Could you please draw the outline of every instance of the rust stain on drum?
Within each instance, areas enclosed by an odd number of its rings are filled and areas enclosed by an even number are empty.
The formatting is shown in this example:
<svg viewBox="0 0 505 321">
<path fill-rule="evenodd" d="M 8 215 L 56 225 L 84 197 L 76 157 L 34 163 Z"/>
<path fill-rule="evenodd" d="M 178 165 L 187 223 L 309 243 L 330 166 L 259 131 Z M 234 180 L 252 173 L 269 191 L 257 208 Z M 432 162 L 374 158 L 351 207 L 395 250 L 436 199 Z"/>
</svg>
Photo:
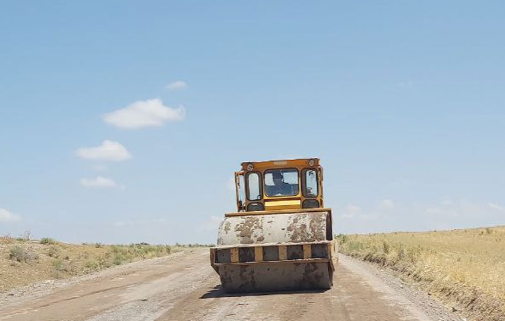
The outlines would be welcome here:
<svg viewBox="0 0 505 321">
<path fill-rule="evenodd" d="M 240 239 L 240 244 L 253 244 L 255 243 L 253 234 L 256 230 L 260 230 L 260 234 L 263 228 L 262 223 L 260 219 L 256 217 L 245 217 L 241 223 L 235 226 L 235 232 L 238 232 L 237 235 Z"/>
<path fill-rule="evenodd" d="M 326 230 L 325 227 L 326 219 L 326 215 L 322 215 L 320 214 L 318 215 L 314 215 L 310 222 L 310 229 L 313 236 L 317 239 L 321 240 L 325 239 Z"/>
<path fill-rule="evenodd" d="M 300 220 L 304 217 L 306 219 L 308 215 L 306 214 L 300 214 L 295 217 L 294 217 L 292 221 L 287 228 L 287 232 L 291 232 L 290 238 L 291 242 L 308 242 L 313 241 L 313 236 L 309 235 L 309 231 L 307 229 L 307 225 L 304 223 L 299 224 Z"/>
<path fill-rule="evenodd" d="M 224 230 L 226 233 L 227 234 L 231 229 L 231 223 L 228 221 L 225 223 Z"/>
<path fill-rule="evenodd" d="M 307 213 L 303 213 L 294 217 L 287 227 L 287 231 L 290 232 L 289 238 L 291 242 L 310 242 L 318 240 L 324 240 L 325 238 L 326 229 L 325 225 L 326 219 L 324 213 L 317 213 L 311 214 Z"/>
<path fill-rule="evenodd" d="M 307 226 L 306 224 L 302 224 L 299 226 L 297 226 L 293 223 L 288 230 L 288 231 L 292 231 L 291 237 L 290 238 L 292 242 L 303 242 L 312 241 L 312 237 L 309 236 L 307 230 Z"/>
</svg>

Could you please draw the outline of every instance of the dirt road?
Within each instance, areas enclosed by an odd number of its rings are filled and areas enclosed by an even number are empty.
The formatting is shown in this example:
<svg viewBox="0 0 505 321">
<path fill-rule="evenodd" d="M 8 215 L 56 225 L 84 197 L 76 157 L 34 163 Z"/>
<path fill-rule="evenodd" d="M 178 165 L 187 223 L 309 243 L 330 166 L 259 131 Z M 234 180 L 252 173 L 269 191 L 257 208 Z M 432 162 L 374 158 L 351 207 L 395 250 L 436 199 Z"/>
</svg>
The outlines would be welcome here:
<svg viewBox="0 0 505 321">
<path fill-rule="evenodd" d="M 428 296 L 409 288 L 391 276 L 365 264 L 346 257 L 341 257 L 334 279 L 335 285 L 331 290 L 319 292 L 257 294 L 238 296 L 227 295 L 220 290 L 218 277 L 208 263 L 208 249 L 196 249 L 175 254 L 168 257 L 133 263 L 101 272 L 96 275 L 32 289 L 21 294 L 16 292 L 0 297 L 0 320 L 44 320 L 82 320 L 93 321 L 124 320 L 328 320 L 350 321 L 439 320 L 461 320 L 432 301 Z"/>
</svg>

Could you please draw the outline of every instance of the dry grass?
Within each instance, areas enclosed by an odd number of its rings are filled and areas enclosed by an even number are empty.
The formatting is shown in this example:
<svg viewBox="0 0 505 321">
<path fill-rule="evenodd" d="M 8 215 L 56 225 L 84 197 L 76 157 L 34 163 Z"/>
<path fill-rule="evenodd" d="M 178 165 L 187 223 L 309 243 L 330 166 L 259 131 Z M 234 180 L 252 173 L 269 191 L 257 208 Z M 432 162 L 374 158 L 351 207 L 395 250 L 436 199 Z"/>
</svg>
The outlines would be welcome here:
<svg viewBox="0 0 505 321">
<path fill-rule="evenodd" d="M 151 245 L 144 243 L 140 244 L 122 245 L 85 244 L 79 245 L 62 243 L 52 239 L 46 238 L 36 241 L 20 238 L 15 239 L 7 236 L 0 238 L 0 293 L 8 291 L 16 287 L 27 285 L 46 280 L 69 277 L 86 274 L 113 266 L 144 259 L 164 256 L 181 249 L 175 247 L 160 245 Z"/>
<path fill-rule="evenodd" d="M 420 287 L 427 292 L 453 307 L 461 311 L 472 320 L 501 321 L 505 320 L 505 227 L 414 233 L 398 233 L 359 235 L 338 235 L 340 251 L 345 254 L 388 267 L 400 273 L 403 279 Z"/>
</svg>

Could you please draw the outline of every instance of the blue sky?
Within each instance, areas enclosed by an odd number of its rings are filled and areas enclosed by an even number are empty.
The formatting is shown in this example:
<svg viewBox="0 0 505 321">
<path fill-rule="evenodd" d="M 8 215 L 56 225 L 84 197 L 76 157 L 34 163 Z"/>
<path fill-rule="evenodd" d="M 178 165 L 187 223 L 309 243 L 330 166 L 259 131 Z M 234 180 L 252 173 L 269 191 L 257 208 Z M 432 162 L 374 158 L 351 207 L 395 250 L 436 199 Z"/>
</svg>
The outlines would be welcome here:
<svg viewBox="0 0 505 321">
<path fill-rule="evenodd" d="M 225 212 L 234 210 L 234 194 L 229 182 L 242 161 L 298 157 L 320 157 L 325 168 L 325 204 L 333 208 L 335 233 L 365 233 L 382 231 L 447 229 L 505 224 L 505 80 L 504 3 L 500 1 L 320 1 L 316 2 L 288 1 L 71 1 L 4 1 L 0 14 L 0 234 L 17 236 L 28 230 L 36 237 L 48 236 L 69 242 L 158 243 L 215 242 L 217 225 Z"/>
</svg>

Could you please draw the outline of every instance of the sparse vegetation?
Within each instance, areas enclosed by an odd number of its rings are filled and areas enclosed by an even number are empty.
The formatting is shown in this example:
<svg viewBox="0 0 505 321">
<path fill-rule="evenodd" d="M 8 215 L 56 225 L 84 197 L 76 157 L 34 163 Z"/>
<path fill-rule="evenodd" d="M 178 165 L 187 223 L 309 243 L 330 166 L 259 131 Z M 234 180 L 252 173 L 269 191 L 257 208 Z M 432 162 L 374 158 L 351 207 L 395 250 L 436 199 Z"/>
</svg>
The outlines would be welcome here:
<svg viewBox="0 0 505 321">
<path fill-rule="evenodd" d="M 178 247 L 187 247 L 191 248 L 206 247 L 213 247 L 216 245 L 214 244 L 199 244 L 201 243 L 184 244 L 176 243 L 175 246 Z"/>
<path fill-rule="evenodd" d="M 389 268 L 399 273 L 402 278 L 407 282 L 418 285 L 430 294 L 451 305 L 454 309 L 464 311 L 471 319 L 491 321 L 505 320 L 505 242 L 505 227 L 447 231 L 437 231 L 421 233 L 398 233 L 359 235 L 338 235 L 339 248 L 342 253 Z"/>
<path fill-rule="evenodd" d="M 14 246 L 10 248 L 10 253 L 9 257 L 10 259 L 18 262 L 29 263 L 37 259 L 38 259 L 38 254 L 37 254 L 32 251 L 28 249 L 25 249 L 19 246 Z"/>
<path fill-rule="evenodd" d="M 54 239 L 45 237 L 40 240 L 40 244 L 51 245 L 53 245 L 57 243 Z"/>
<path fill-rule="evenodd" d="M 43 238 L 38 241 L 29 239 L 30 235 L 25 233 L 24 237 L 12 238 L 9 234 L 0 238 L 0 284 L 0 293 L 7 291 L 15 287 L 55 278 L 63 278 L 90 273 L 110 267 L 140 260 L 164 256 L 180 250 L 180 248 L 166 245 L 151 245 L 147 243 L 142 243 L 126 245 L 107 245 L 99 243 L 68 244 L 49 238 Z"/>
<path fill-rule="evenodd" d="M 140 244 L 120 245 L 100 245 L 98 248 L 96 244 L 93 246 L 97 249 L 104 249 L 100 251 L 101 255 L 97 256 L 93 260 L 88 256 L 85 257 L 88 259 L 84 265 L 87 270 L 98 270 L 109 267 L 113 265 L 120 265 L 124 263 L 128 263 L 140 259 L 145 259 L 164 256 L 170 254 L 172 250 L 172 247 L 167 245 L 144 245 Z M 90 247 L 89 245 L 85 245 L 86 247 Z"/>
<path fill-rule="evenodd" d="M 55 246 L 52 246 L 48 249 L 47 254 L 49 257 L 58 258 L 60 255 L 60 250 L 59 248 Z"/>
<path fill-rule="evenodd" d="M 56 271 L 62 271 L 63 269 L 63 261 L 60 259 L 56 259 L 58 260 L 53 261 L 53 266 Z"/>
</svg>

